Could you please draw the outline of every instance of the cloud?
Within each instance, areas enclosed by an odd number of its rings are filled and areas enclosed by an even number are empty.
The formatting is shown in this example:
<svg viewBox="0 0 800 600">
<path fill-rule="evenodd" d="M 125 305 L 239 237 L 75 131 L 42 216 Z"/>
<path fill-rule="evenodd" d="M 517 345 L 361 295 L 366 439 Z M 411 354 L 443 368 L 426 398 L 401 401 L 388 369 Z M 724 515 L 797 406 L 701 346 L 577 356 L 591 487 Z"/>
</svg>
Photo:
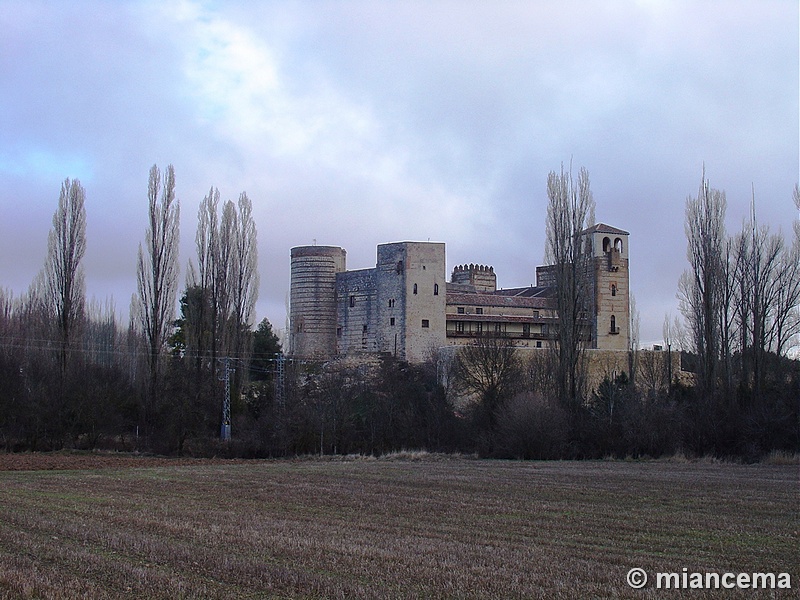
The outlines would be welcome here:
<svg viewBox="0 0 800 600">
<path fill-rule="evenodd" d="M 86 184 L 89 234 L 86 272 L 90 295 L 115 295 L 122 310 L 134 288 L 135 251 L 145 232 L 147 169 L 174 163 L 182 208 L 181 263 L 192 255 L 197 206 L 212 184 L 233 200 L 245 189 L 253 200 L 259 235 L 262 288 L 258 311 L 282 327 L 290 246 L 313 242 L 346 246 L 352 266 L 371 266 L 378 242 L 431 238 L 448 243 L 448 261 L 493 263 L 503 286 L 528 285 L 543 254 L 546 173 L 570 162 L 589 168 L 599 219 L 631 231 L 633 285 L 642 314 L 642 339 L 659 339 L 664 305 L 673 304 L 677 278 L 684 267 L 683 202 L 696 191 L 704 161 L 712 184 L 728 193 L 731 228 L 746 214 L 753 184 L 764 222 L 787 229 L 794 214 L 790 198 L 798 167 L 798 7 L 794 1 L 739 2 L 684 1 L 538 2 L 202 2 L 179 0 L 108 3 L 85 0 L 67 4 L 7 0 L 0 5 L 0 173 L 5 224 L 0 235 L 0 268 L 10 283 L 29 281 L 43 260 L 46 234 L 63 177 L 79 177 Z"/>
</svg>

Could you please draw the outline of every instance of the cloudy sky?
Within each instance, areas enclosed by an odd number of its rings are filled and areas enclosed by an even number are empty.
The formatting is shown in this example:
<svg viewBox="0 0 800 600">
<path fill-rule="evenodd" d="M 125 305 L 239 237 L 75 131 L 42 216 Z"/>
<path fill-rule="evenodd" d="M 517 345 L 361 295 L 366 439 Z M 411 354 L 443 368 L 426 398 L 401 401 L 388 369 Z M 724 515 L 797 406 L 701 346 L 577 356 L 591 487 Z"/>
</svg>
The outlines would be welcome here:
<svg viewBox="0 0 800 600">
<path fill-rule="evenodd" d="M 697 193 L 703 167 L 712 186 L 727 191 L 729 231 L 740 228 L 754 191 L 760 221 L 788 234 L 796 214 L 790 197 L 798 176 L 798 4 L 796 0 L 483 1 L 213 1 L 169 0 L 118 2 L 0 0 L 0 285 L 18 294 L 25 291 L 45 260 L 47 235 L 63 178 L 78 178 L 87 190 L 87 294 L 103 301 L 111 296 L 124 319 L 135 287 L 136 252 L 146 229 L 146 189 L 149 166 L 174 164 L 181 207 L 181 265 L 193 257 L 198 205 L 211 186 L 218 187 L 223 199 L 236 199 L 242 190 L 253 200 L 258 231 L 261 286 L 256 315 L 284 328 L 290 247 L 312 243 L 344 246 L 349 268 L 374 267 L 377 243 L 406 240 L 446 241 L 448 269 L 465 261 L 493 265 L 502 287 L 530 285 L 544 252 L 547 174 L 563 165 L 588 168 L 599 221 L 631 232 L 631 285 L 641 313 L 642 342 L 659 341 L 665 313 L 677 314 L 676 283 L 686 264 L 683 213 L 686 197 Z"/>
</svg>

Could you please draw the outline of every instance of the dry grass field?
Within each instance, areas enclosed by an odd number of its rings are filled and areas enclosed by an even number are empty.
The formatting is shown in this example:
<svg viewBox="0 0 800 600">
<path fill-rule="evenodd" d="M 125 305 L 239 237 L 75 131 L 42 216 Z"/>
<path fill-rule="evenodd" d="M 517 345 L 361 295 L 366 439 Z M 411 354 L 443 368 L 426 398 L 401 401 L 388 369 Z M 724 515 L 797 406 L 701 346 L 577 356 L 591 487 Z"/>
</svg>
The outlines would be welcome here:
<svg viewBox="0 0 800 600">
<path fill-rule="evenodd" d="M 0 598 L 682 598 L 797 598 L 800 585 L 798 519 L 798 466 L 649 462 L 505 462 L 413 455 L 401 460 L 356 459 L 236 462 L 146 460 L 51 462 L 42 470 L 5 470 L 0 473 Z M 625 575 L 633 566 L 654 572 L 790 572 L 793 590 L 684 590 L 630 589 Z M 37 468 L 37 463 L 6 460 L 0 468 Z"/>
</svg>

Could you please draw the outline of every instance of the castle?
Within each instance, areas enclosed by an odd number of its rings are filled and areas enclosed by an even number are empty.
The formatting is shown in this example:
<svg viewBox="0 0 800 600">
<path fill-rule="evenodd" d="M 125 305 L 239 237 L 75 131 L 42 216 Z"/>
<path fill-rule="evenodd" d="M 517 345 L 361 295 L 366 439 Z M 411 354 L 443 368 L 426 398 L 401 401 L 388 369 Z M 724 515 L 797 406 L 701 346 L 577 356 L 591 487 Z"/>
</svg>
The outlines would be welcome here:
<svg viewBox="0 0 800 600">
<path fill-rule="evenodd" d="M 291 249 L 290 323 L 289 354 L 296 358 L 324 360 L 361 353 L 390 355 L 414 363 L 422 362 L 438 349 L 466 344 L 486 333 L 496 333 L 515 346 L 525 348 L 545 348 L 552 344 L 558 323 L 558 314 L 555 308 L 553 267 L 541 266 L 536 268 L 536 286 L 498 290 L 494 267 L 471 264 L 455 266 L 448 283 L 446 279 L 445 244 L 428 242 L 398 242 L 378 245 L 376 267 L 347 271 L 345 249 L 332 246 L 302 246 Z M 597 224 L 583 231 L 581 247 L 589 256 L 590 299 L 587 314 L 587 348 L 612 351 L 627 351 L 629 346 L 629 275 L 628 232 L 603 224 Z"/>
</svg>

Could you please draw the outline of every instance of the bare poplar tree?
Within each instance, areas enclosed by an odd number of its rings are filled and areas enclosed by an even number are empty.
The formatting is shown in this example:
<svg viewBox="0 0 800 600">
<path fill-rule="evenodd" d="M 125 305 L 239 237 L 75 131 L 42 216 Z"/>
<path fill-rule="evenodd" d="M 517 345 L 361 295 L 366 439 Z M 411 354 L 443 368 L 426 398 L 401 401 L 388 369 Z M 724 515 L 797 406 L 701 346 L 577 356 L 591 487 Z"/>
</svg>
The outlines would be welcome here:
<svg viewBox="0 0 800 600">
<path fill-rule="evenodd" d="M 212 342 L 211 354 L 214 361 L 219 353 L 232 354 L 245 358 L 243 331 L 252 325 L 253 314 L 258 288 L 256 227 L 252 214 L 252 204 L 245 192 L 240 195 L 238 206 L 231 201 L 223 203 L 221 218 L 219 214 L 219 191 L 213 186 L 201 204 L 196 241 L 198 260 L 197 273 L 192 266 L 189 284 L 206 290 L 210 298 Z"/>
<path fill-rule="evenodd" d="M 766 372 L 766 354 L 771 350 L 781 353 L 782 349 L 777 343 L 778 338 L 783 338 L 787 324 L 791 330 L 791 311 L 800 296 L 797 258 L 791 248 L 786 247 L 784 238 L 778 234 L 770 234 L 768 227 L 758 226 L 753 200 L 750 218 L 744 222 L 741 233 L 736 236 L 734 244 L 736 251 L 735 288 L 737 292 L 737 303 L 736 318 L 741 346 L 742 368 L 741 384 L 745 386 L 752 384 L 753 399 L 758 402 L 763 392 Z"/>
<path fill-rule="evenodd" d="M 704 172 L 697 198 L 689 197 L 686 202 L 685 217 L 685 230 L 688 242 L 687 255 L 690 265 L 690 271 L 682 276 L 679 286 L 679 296 L 681 300 L 681 310 L 691 331 L 693 347 L 699 358 L 700 381 L 706 392 L 715 389 L 718 372 L 718 364 L 721 353 L 720 332 L 721 312 L 724 284 L 721 280 L 723 270 L 723 256 L 726 239 L 724 221 L 726 206 L 725 193 L 711 188 Z"/>
<path fill-rule="evenodd" d="M 219 221 L 217 213 L 219 202 L 219 191 L 212 186 L 202 201 L 198 213 L 198 223 L 195 239 L 197 258 L 197 270 L 190 260 L 188 268 L 186 297 L 188 314 L 185 315 L 184 332 L 187 352 L 195 363 L 195 367 L 199 372 L 205 359 L 211 355 L 215 361 L 217 350 L 217 330 L 215 272 L 219 240 Z"/>
<path fill-rule="evenodd" d="M 584 168 L 580 170 L 577 182 L 573 180 L 571 173 L 564 172 L 563 165 L 560 174 L 553 171 L 548 175 L 547 187 L 548 199 L 546 260 L 553 268 L 559 324 L 556 334 L 556 386 L 559 399 L 571 409 L 576 409 L 580 401 L 584 377 L 583 359 L 585 344 L 588 334 L 588 323 L 585 317 L 590 305 L 589 272 L 590 256 L 583 252 L 582 233 L 591 223 L 594 212 L 594 202 L 590 188 L 588 171 Z"/>
<path fill-rule="evenodd" d="M 629 303 L 629 346 L 628 350 L 629 354 L 629 365 L 630 381 L 635 384 L 638 366 L 640 335 L 640 316 L 635 297 L 631 292 Z"/>
<path fill-rule="evenodd" d="M 222 235 L 218 211 L 220 199 L 219 190 L 212 186 L 202 202 L 198 214 L 198 227 L 196 237 L 196 247 L 198 259 L 198 269 L 197 276 L 193 284 L 201 289 L 203 295 L 208 297 L 207 309 L 211 312 L 207 317 L 210 334 L 209 347 L 201 350 L 209 351 L 213 367 L 220 351 L 224 351 L 221 347 L 225 315 L 221 309 L 226 303 L 223 297 L 225 292 L 223 288 L 227 275 L 221 263 L 221 253 Z M 200 324 L 204 323 L 206 318 L 205 314 L 200 314 Z M 206 303 L 204 299 L 201 310 L 206 311 Z"/>
<path fill-rule="evenodd" d="M 161 354 L 174 318 L 179 270 L 178 260 L 179 246 L 179 203 L 175 196 L 175 178 L 173 165 L 169 165 L 163 177 L 157 166 L 153 165 L 150 170 L 148 183 L 149 223 L 146 233 L 145 250 L 139 245 L 137 276 L 141 325 L 148 344 L 150 379 L 150 399 L 154 399 L 160 375 Z"/>
<path fill-rule="evenodd" d="M 774 316 L 771 323 L 770 340 L 770 349 L 779 355 L 786 355 L 791 347 L 792 341 L 800 332 L 800 242 L 796 241 L 791 247 L 785 247 L 780 260 L 777 275 Z"/>
<path fill-rule="evenodd" d="M 67 178 L 62 184 L 58 207 L 53 217 L 53 226 L 48 237 L 48 253 L 44 271 L 44 289 L 46 297 L 46 304 L 55 318 L 60 346 L 60 366 L 62 379 L 66 373 L 68 353 L 76 338 L 78 328 L 83 320 L 85 308 L 85 280 L 81 262 L 86 250 L 86 237 L 85 190 L 77 179 L 71 181 Z"/>
<path fill-rule="evenodd" d="M 214 274 L 214 263 L 218 241 L 218 217 L 219 191 L 212 186 L 208 194 L 204 197 L 198 212 L 198 226 L 195 238 L 198 262 L 197 277 L 192 283 L 206 289 L 212 288 Z"/>
<path fill-rule="evenodd" d="M 779 320 L 781 325 L 776 335 L 775 349 L 778 354 L 788 353 L 794 339 L 794 347 L 800 346 L 800 286 L 800 187 L 796 183 L 793 193 L 793 200 L 798 212 L 798 216 L 794 221 L 793 226 L 795 237 L 790 250 L 785 255 L 784 266 L 781 270 L 782 275 L 785 279 L 780 288 L 782 292 L 780 303 Z"/>
<path fill-rule="evenodd" d="M 233 251 L 233 262 L 231 288 L 231 301 L 234 320 L 236 324 L 234 342 L 234 350 L 239 358 L 246 359 L 249 353 L 246 342 L 245 332 L 250 330 L 253 323 L 255 303 L 258 295 L 259 277 L 258 272 L 257 231 L 252 212 L 252 203 L 245 192 L 241 192 L 238 203 L 237 226 L 235 244 Z"/>
<path fill-rule="evenodd" d="M 238 226 L 238 217 L 234 203 L 229 200 L 223 204 L 219 230 L 219 243 L 216 249 L 217 251 L 215 265 L 215 286 L 216 307 L 219 323 L 219 336 L 220 348 L 225 355 L 230 355 L 232 351 L 232 341 L 234 337 L 235 324 L 231 314 L 235 263 L 235 249 Z"/>
</svg>

